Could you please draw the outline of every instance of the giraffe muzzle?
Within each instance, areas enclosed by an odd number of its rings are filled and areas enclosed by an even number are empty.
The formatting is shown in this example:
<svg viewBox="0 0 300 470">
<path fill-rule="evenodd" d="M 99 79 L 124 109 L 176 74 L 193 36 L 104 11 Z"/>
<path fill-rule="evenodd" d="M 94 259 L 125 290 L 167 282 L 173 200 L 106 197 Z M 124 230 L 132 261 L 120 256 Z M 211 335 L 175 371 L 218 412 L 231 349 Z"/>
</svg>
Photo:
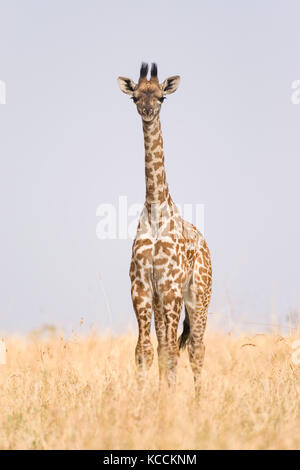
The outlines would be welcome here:
<svg viewBox="0 0 300 470">
<path fill-rule="evenodd" d="M 144 107 L 142 111 L 142 114 L 147 117 L 151 117 L 153 114 L 153 108 L 151 107 Z"/>
</svg>

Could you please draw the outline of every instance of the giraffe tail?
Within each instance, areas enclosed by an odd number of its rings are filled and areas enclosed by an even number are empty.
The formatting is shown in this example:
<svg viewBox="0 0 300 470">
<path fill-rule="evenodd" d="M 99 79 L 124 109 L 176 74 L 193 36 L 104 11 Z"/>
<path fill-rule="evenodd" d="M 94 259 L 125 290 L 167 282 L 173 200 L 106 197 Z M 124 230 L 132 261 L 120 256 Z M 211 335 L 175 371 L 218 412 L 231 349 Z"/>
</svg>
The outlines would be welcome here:
<svg viewBox="0 0 300 470">
<path fill-rule="evenodd" d="M 183 331 L 178 340 L 179 349 L 185 349 L 186 346 L 189 338 L 190 332 L 190 322 L 188 313 L 186 307 L 185 308 L 185 318 L 183 324 Z"/>
</svg>

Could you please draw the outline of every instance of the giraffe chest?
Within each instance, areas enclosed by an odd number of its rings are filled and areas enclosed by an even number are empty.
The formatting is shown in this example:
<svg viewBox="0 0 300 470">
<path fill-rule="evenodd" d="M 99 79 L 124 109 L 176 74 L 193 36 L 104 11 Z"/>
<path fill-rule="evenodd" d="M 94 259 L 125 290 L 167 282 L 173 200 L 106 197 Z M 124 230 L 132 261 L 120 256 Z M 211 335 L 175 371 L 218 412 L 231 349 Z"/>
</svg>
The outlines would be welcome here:
<svg viewBox="0 0 300 470">
<path fill-rule="evenodd" d="M 183 221 L 176 212 L 174 217 L 169 216 L 162 218 L 163 222 L 153 223 L 153 219 L 149 222 L 147 211 L 143 210 L 139 223 L 136 237 L 133 244 L 130 272 L 131 279 L 138 278 L 155 284 L 166 281 L 180 285 L 184 285 L 191 274 L 195 258 L 195 244 L 193 236 L 186 231 L 186 226 L 183 226 Z M 188 228 L 191 231 L 190 225 Z"/>
</svg>

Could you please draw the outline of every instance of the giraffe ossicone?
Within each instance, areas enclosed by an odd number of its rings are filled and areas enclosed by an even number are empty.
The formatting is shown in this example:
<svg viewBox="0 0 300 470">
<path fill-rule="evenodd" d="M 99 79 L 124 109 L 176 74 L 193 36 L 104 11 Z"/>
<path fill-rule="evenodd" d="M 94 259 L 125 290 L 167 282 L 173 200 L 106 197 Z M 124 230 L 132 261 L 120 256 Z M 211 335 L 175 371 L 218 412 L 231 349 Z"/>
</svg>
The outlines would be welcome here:
<svg viewBox="0 0 300 470">
<path fill-rule="evenodd" d="M 203 340 L 206 324 L 207 312 L 212 290 L 212 275 L 210 255 L 206 242 L 194 225 L 183 220 L 169 193 L 165 170 L 163 144 L 159 114 L 166 95 L 176 92 L 180 82 L 180 76 L 171 76 L 159 84 L 156 64 L 152 63 L 150 80 L 147 80 L 148 64 L 142 63 L 138 84 L 126 77 L 119 77 L 118 82 L 122 91 L 131 96 L 142 119 L 144 137 L 146 190 L 145 205 L 140 217 L 136 236 L 133 243 L 130 271 L 132 301 L 138 324 L 138 340 L 135 353 L 139 382 L 144 383 L 147 371 L 153 362 L 153 348 L 150 338 L 151 321 L 153 311 L 158 344 L 158 353 L 160 382 L 167 381 L 169 386 L 174 387 L 176 380 L 176 374 L 179 349 L 187 346 L 195 384 L 196 397 L 199 397 L 201 372 L 205 350 Z M 185 306 L 185 315 L 183 331 L 178 341 L 177 333 L 183 302 Z"/>
</svg>

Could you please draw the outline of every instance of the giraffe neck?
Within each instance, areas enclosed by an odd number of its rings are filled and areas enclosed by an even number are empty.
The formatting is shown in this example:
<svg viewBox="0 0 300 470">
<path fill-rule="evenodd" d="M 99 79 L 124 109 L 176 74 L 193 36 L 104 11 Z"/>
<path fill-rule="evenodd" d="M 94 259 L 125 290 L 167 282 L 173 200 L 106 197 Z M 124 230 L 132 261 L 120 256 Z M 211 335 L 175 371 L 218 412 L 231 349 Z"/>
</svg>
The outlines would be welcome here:
<svg viewBox="0 0 300 470">
<path fill-rule="evenodd" d="M 143 121 L 144 142 L 145 150 L 145 167 L 146 189 L 146 205 L 150 206 L 153 205 L 159 205 L 170 201 L 170 197 L 166 177 L 164 162 L 163 142 L 161 130 L 161 126 L 159 117 L 157 117 L 150 123 Z"/>
</svg>

